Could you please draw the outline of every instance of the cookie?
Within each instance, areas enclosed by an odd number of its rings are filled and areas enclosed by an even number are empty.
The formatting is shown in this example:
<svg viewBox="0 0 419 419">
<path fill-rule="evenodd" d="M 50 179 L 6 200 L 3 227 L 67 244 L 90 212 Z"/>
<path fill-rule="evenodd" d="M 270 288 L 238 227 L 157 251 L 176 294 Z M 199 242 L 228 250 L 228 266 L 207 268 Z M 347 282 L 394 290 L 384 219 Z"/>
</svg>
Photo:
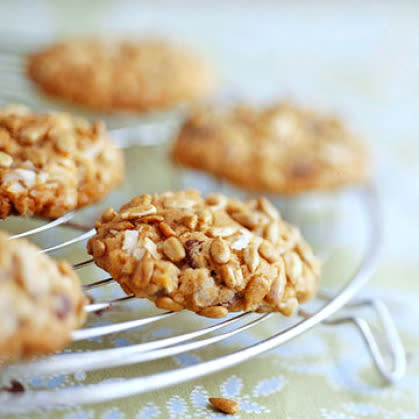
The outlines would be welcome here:
<svg viewBox="0 0 419 419">
<path fill-rule="evenodd" d="M 108 138 L 103 124 L 99 122 L 90 124 L 87 120 L 73 117 L 65 113 L 34 114 L 24 106 L 10 105 L 0 110 L 0 217 L 5 219 L 9 214 L 32 215 L 54 218 L 58 217 L 71 210 L 91 204 L 101 200 L 123 180 L 123 154 Z"/>
<path fill-rule="evenodd" d="M 206 317 L 222 317 L 233 311 L 280 312 L 288 316 L 292 314 L 299 304 L 309 299 L 315 294 L 319 275 L 319 263 L 297 229 L 281 219 L 280 214 L 266 198 L 244 202 L 211 193 L 205 199 L 195 190 L 177 192 L 169 192 L 152 195 L 144 194 L 134 198 L 117 212 L 111 209 L 106 210 L 96 225 L 97 234 L 88 241 L 88 252 L 93 256 L 95 263 L 113 276 L 126 293 L 150 299 L 160 308 L 176 311 L 186 308 Z"/>
<path fill-rule="evenodd" d="M 37 247 L 23 239 L 17 240 L 10 240 L 10 235 L 0 231 L 0 362 L 16 360 L 42 354 L 54 352 L 61 349 L 71 341 L 71 332 L 82 324 L 85 318 L 84 305 L 86 301 L 82 292 L 79 279 L 67 263 L 54 261 L 40 251 Z"/>
<path fill-rule="evenodd" d="M 228 110 L 196 108 L 182 126 L 173 148 L 173 159 L 183 166 L 204 171 L 224 179 L 247 190 L 258 191 L 288 195 L 315 190 L 329 190 L 350 184 L 359 184 L 365 182 L 368 176 L 366 151 L 361 143 L 336 119 L 322 115 L 316 112 L 303 109 L 289 103 L 279 103 L 263 109 L 256 109 L 242 105 Z"/>
<path fill-rule="evenodd" d="M 28 58 L 27 74 L 46 94 L 93 109 L 106 111 L 123 110 L 144 111 L 167 108 L 208 94 L 212 87 L 212 73 L 198 56 L 184 47 L 157 40 L 127 41 L 87 39 L 83 40 L 72 40 L 52 45 Z"/>
</svg>

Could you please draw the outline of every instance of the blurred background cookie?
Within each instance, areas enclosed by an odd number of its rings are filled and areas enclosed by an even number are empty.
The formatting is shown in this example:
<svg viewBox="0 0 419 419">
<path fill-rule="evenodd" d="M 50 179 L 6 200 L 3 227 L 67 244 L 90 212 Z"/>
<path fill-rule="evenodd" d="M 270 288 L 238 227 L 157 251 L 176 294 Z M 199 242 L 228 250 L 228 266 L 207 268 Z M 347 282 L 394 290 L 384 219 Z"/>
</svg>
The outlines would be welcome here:
<svg viewBox="0 0 419 419">
<path fill-rule="evenodd" d="M 147 39 L 137 41 L 133 40 L 122 41 L 93 39 L 69 40 L 52 45 L 31 55 L 28 59 L 27 74 L 40 88 L 45 94 L 96 110 L 111 111 L 127 110 L 132 111 L 147 111 L 167 108 L 205 96 L 211 91 L 213 84 L 213 74 L 200 57 L 183 46 L 163 41 Z"/>
<path fill-rule="evenodd" d="M 367 165 L 366 152 L 362 144 L 347 129 L 341 122 L 332 117 L 299 107 L 291 103 L 283 102 L 266 107 L 237 106 L 231 109 L 204 108 L 196 109 L 185 122 L 182 127 L 173 148 L 173 159 L 182 165 L 207 172 L 241 187 L 246 190 L 261 191 L 284 195 L 288 195 L 315 190 L 329 190 L 349 184 L 363 183 L 367 178 Z"/>
</svg>

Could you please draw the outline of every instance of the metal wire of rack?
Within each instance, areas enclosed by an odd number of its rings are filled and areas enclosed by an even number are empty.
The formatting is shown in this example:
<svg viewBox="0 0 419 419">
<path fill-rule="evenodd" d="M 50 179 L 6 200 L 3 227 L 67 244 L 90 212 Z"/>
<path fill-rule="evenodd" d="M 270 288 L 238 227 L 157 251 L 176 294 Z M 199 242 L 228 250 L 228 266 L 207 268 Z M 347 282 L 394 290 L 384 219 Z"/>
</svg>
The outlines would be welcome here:
<svg viewBox="0 0 419 419">
<path fill-rule="evenodd" d="M 384 379 L 391 383 L 398 381 L 404 374 L 406 366 L 405 351 L 388 309 L 380 300 L 368 298 L 352 299 L 368 280 L 376 265 L 379 247 L 380 235 L 377 201 L 373 187 L 363 189 L 360 197 L 369 226 L 369 231 L 367 247 L 360 263 L 350 280 L 333 296 L 321 291 L 318 297 L 321 306 L 312 312 L 300 308 L 297 315 L 302 319 L 295 324 L 251 345 L 245 346 L 238 350 L 194 365 L 127 379 L 117 385 L 112 382 L 104 382 L 80 387 L 38 391 L 18 394 L 0 393 L 0 405 L 5 413 L 21 413 L 36 409 L 106 401 L 155 390 L 206 375 L 240 363 L 285 343 L 321 323 L 326 325 L 353 324 L 359 331 L 377 369 Z M 0 367 L 0 376 L 15 378 L 73 373 L 79 370 L 92 371 L 148 362 L 192 351 L 212 345 L 245 331 L 271 318 L 274 314 L 241 313 L 203 328 L 199 328 L 190 332 L 118 348 L 110 348 L 79 353 L 67 353 L 55 355 L 43 359 Z M 160 320 L 180 315 L 172 311 L 102 326 L 89 327 L 74 331 L 72 335 L 73 342 L 121 332 L 151 324 L 157 327 Z M 31 230 L 15 235 L 10 238 L 28 237 L 60 227 L 70 228 L 81 233 L 71 239 L 42 250 L 46 254 L 86 240 L 94 234 L 94 230 L 71 222 L 76 212 L 72 212 L 58 219 Z M 381 326 L 381 334 L 377 336 L 366 319 L 354 314 L 339 315 L 338 311 L 344 306 L 349 309 L 366 306 L 374 311 Z M 92 303 L 85 307 L 88 314 L 120 305 L 135 298 L 132 294 L 120 298 Z M 86 292 L 113 282 L 111 277 L 83 285 Z M 74 269 L 79 270 L 94 262 L 89 258 L 72 265 Z"/>
<path fill-rule="evenodd" d="M 358 329 L 378 371 L 387 382 L 394 383 L 404 375 L 406 366 L 405 352 L 395 325 L 387 308 L 383 302 L 374 298 L 354 298 L 355 294 L 365 285 L 376 266 L 381 236 L 379 210 L 374 187 L 370 185 L 364 188 L 359 195 L 369 230 L 365 252 L 351 277 L 333 296 L 321 290 L 318 295 L 318 306 L 313 312 L 301 307 L 297 314 L 300 321 L 250 345 L 246 345 L 232 352 L 194 365 L 127 379 L 117 385 L 113 382 L 104 381 L 93 385 L 18 393 L 0 392 L 0 411 L 5 414 L 22 413 L 34 410 L 80 404 L 102 402 L 156 390 L 209 374 L 240 363 L 279 346 L 304 333 L 320 323 L 331 326 L 350 323 Z M 206 327 L 175 335 L 118 348 L 110 348 L 79 353 L 63 353 L 43 359 L 0 367 L 0 378 L 4 380 L 72 373 L 79 370 L 92 371 L 150 362 L 214 345 L 263 323 L 275 314 L 242 313 L 234 315 L 223 321 L 217 321 Z M 43 101 L 23 75 L 24 55 L 35 46 L 46 40 L 35 39 L 31 44 L 25 36 L 22 40 L 12 36 L 9 41 L 0 45 L 0 106 L 13 102 L 20 102 L 37 109 L 51 108 L 51 102 Z M 72 341 L 76 342 L 126 331 L 150 325 L 157 327 L 164 319 L 177 317 L 178 313 L 167 312 L 110 324 L 84 328 L 73 332 Z M 75 237 L 42 249 L 49 254 L 75 245 L 86 240 L 94 234 L 94 229 L 72 222 L 77 212 L 71 212 L 58 219 L 15 235 L 10 238 L 30 237 L 62 227 L 78 233 Z M 154 120 L 142 122 L 141 131 L 134 134 L 136 144 L 149 145 L 159 143 L 162 138 L 167 139 L 167 133 L 173 131 L 173 119 L 167 126 L 158 117 L 156 125 Z M 86 311 L 90 314 L 119 306 L 135 298 L 132 294 L 123 297 L 92 303 L 86 306 Z M 365 318 L 353 313 L 339 314 L 341 308 L 354 309 L 365 306 L 373 311 L 381 327 L 381 333 L 377 334 Z M 122 147 L 131 145 L 132 130 L 110 123 L 120 128 L 112 133 Z M 83 285 L 87 293 L 96 288 L 103 287 L 114 282 L 112 278 L 106 278 Z M 75 270 L 82 270 L 92 263 L 92 259 L 84 259 L 72 265 Z"/>
</svg>

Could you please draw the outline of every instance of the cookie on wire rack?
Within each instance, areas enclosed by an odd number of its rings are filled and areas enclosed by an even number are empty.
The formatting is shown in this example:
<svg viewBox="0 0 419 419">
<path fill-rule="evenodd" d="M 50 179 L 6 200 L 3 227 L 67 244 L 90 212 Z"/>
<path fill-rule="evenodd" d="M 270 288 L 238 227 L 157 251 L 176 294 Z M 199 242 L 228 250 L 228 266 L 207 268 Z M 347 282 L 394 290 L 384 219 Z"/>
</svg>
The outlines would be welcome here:
<svg viewBox="0 0 419 419">
<path fill-rule="evenodd" d="M 347 185 L 364 183 L 368 177 L 367 153 L 362 143 L 337 119 L 299 107 L 291 103 L 282 102 L 263 108 L 257 108 L 246 105 L 241 105 L 227 109 L 212 107 L 195 108 L 183 125 L 173 147 L 172 158 L 182 166 L 203 171 L 230 182 L 248 191 L 262 191 L 273 194 L 290 195 L 312 191 L 328 191 Z"/>
<path fill-rule="evenodd" d="M 160 308 L 176 311 L 188 309 L 206 317 L 223 317 L 232 311 L 280 312 L 288 316 L 292 314 L 299 304 L 311 298 L 316 292 L 320 268 L 320 264 L 296 227 L 285 222 L 269 201 L 264 198 L 244 202 L 216 194 L 211 194 L 204 198 L 195 190 L 169 192 L 152 195 L 144 194 L 134 198 L 117 212 L 108 208 L 96 224 L 97 234 L 88 241 L 88 252 L 93 256 L 95 263 L 113 276 L 126 293 L 150 299 Z"/>
<path fill-rule="evenodd" d="M 147 39 L 139 40 L 123 40 L 77 39 L 54 44 L 30 56 L 27 65 L 27 75 L 45 93 L 56 98 L 92 109 L 106 111 L 145 111 L 165 109 L 205 96 L 213 89 L 213 73 L 200 57 L 182 45 L 178 45 L 160 40 Z"/>
<path fill-rule="evenodd" d="M 66 262 L 55 262 L 43 253 L 34 245 L 23 239 L 10 240 L 10 236 L 4 232 L 0 232 L 0 363 L 58 351 L 65 347 L 71 341 L 71 332 L 82 324 L 85 318 L 84 306 L 87 301 L 82 292 L 80 282 L 76 274 Z"/>
<path fill-rule="evenodd" d="M 103 124 L 99 122 L 91 123 L 84 119 L 74 117 L 66 113 L 49 113 L 41 114 L 33 113 L 29 108 L 19 105 L 10 105 L 0 110 L 0 217 L 5 218 L 9 215 L 33 215 L 51 218 L 59 217 L 71 210 L 95 203 L 105 198 L 108 193 L 122 181 L 124 174 L 123 154 L 109 138 Z"/>
</svg>

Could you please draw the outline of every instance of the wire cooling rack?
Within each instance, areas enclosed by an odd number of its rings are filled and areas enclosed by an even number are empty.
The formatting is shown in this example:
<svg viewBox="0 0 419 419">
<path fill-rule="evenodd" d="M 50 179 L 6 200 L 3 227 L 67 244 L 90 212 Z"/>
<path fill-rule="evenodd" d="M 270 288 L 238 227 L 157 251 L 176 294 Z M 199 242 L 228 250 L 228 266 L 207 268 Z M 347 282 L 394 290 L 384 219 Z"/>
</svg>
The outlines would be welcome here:
<svg viewBox="0 0 419 419">
<path fill-rule="evenodd" d="M 284 327 L 278 320 L 278 331 L 249 345 L 244 344 L 237 350 L 204 361 L 195 365 L 127 378 L 122 381 L 104 381 L 91 385 L 16 393 L 7 391 L 0 393 L 0 406 L 3 413 L 20 413 L 33 410 L 107 401 L 156 390 L 209 374 L 240 363 L 279 346 L 304 333 L 320 323 L 331 326 L 350 322 L 358 329 L 379 372 L 385 380 L 393 383 L 403 376 L 405 369 L 405 353 L 395 326 L 387 308 L 381 300 L 366 298 L 352 299 L 368 280 L 376 265 L 380 236 L 377 201 L 373 187 L 367 187 L 358 193 L 368 228 L 367 241 L 364 252 L 358 265 L 347 282 L 340 284 L 340 289 L 333 295 L 320 290 L 316 307 L 312 312 L 302 307 L 298 312 L 293 325 Z M 116 348 L 89 349 L 84 352 L 67 352 L 28 362 L 0 367 L 0 378 L 16 382 L 34 377 L 73 374 L 79 371 L 106 370 L 124 366 L 150 362 L 201 349 L 213 345 L 222 345 L 224 341 L 257 326 L 274 316 L 283 317 L 276 314 L 241 313 L 232 315 L 225 321 L 211 321 L 209 325 L 175 335 Z M 146 317 L 143 312 L 138 318 L 84 328 L 71 333 L 73 342 L 87 341 L 111 334 L 116 334 L 150 325 L 157 329 L 162 321 L 169 318 L 173 321 L 182 313 L 162 312 Z M 76 234 L 69 239 L 43 249 L 42 252 L 50 254 L 75 245 L 86 240 L 94 234 L 94 230 L 72 221 L 76 214 L 72 212 L 56 220 L 15 235 L 11 238 L 28 237 L 53 231 L 59 228 L 69 229 Z M 113 309 L 135 299 L 132 294 L 121 297 L 92 302 L 85 307 L 89 315 L 109 309 Z M 337 312 L 345 306 L 347 310 L 365 306 L 374 311 L 381 327 L 377 334 L 366 319 L 352 313 L 342 314 Z M 86 292 L 114 283 L 113 278 L 106 278 L 83 285 Z M 81 272 L 93 262 L 91 258 L 85 257 L 73 264 L 73 268 Z M 192 312 L 187 315 L 195 316 Z"/>
<path fill-rule="evenodd" d="M 338 290 L 331 293 L 321 289 L 314 303 L 299 309 L 298 313 L 289 322 L 277 314 L 261 314 L 251 313 L 233 314 L 223 321 L 208 320 L 204 323 L 193 323 L 197 316 L 192 313 L 160 312 L 150 304 L 143 310 L 132 309 L 128 320 L 122 315 L 108 324 L 96 315 L 108 310 L 112 312 L 139 301 L 134 296 L 103 293 L 107 298 L 92 301 L 86 308 L 89 320 L 88 326 L 72 333 L 73 345 L 62 353 L 29 362 L 0 367 L 0 382 L 11 383 L 9 391 L 0 391 L 0 414 L 24 413 L 35 410 L 107 401 L 156 390 L 200 377 L 233 366 L 279 346 L 304 333 L 320 323 L 330 326 L 350 323 L 358 329 L 375 366 L 384 379 L 393 384 L 404 375 L 406 362 L 405 353 L 393 321 L 386 306 L 379 299 L 363 298 L 354 299 L 355 294 L 365 285 L 376 266 L 381 236 L 379 210 L 374 187 L 370 185 L 360 190 L 357 196 L 365 221 L 366 235 L 363 252 L 357 265 L 346 280 L 340 280 Z M 74 248 L 79 258 L 73 265 L 83 280 L 86 293 L 91 294 L 116 284 L 111 277 L 92 281 L 92 261 L 78 246 L 94 234 L 90 226 L 76 221 L 78 212 L 71 212 L 56 220 L 46 223 L 42 221 L 34 228 L 15 234 L 13 238 L 24 237 L 33 240 L 40 236 L 48 236 L 48 245 L 41 251 L 53 255 Z M 145 368 L 141 375 L 108 379 L 101 378 L 94 384 L 36 389 L 22 392 L 14 390 L 23 388 L 18 383 L 31 383 L 36 378 L 115 370 L 119 367 L 145 365 L 174 356 L 214 347 L 223 347 L 226 353 L 219 356 L 210 356 L 204 361 L 194 365 L 157 371 Z M 40 97 L 24 76 L 23 65 L 26 52 L 42 41 L 37 39 L 31 45 L 25 36 L 22 40 L 12 36 L 9 41 L 0 45 L 0 105 L 18 101 L 39 110 L 60 106 Z M 178 122 L 177 118 L 160 118 L 153 114 L 153 118 L 134 120 L 142 125 L 140 130 L 125 129 L 127 121 L 120 117 L 108 120 L 114 129 L 112 135 L 124 148 L 133 143 L 147 145 L 167 141 L 167 136 Z M 132 330 L 138 332 L 146 328 L 156 332 L 137 338 L 138 342 L 115 348 L 110 345 L 97 349 L 96 341 L 111 336 L 119 336 Z M 278 319 L 274 330 L 250 343 L 241 343 L 232 351 L 227 342 L 265 324 L 270 319 Z M 158 333 L 169 322 L 183 324 L 186 315 L 191 322 L 189 329 L 167 336 Z M 378 329 L 355 310 L 362 307 L 368 308 L 375 316 Z M 62 231 L 67 239 L 60 240 Z M 57 241 L 50 244 L 51 237 Z"/>
</svg>

